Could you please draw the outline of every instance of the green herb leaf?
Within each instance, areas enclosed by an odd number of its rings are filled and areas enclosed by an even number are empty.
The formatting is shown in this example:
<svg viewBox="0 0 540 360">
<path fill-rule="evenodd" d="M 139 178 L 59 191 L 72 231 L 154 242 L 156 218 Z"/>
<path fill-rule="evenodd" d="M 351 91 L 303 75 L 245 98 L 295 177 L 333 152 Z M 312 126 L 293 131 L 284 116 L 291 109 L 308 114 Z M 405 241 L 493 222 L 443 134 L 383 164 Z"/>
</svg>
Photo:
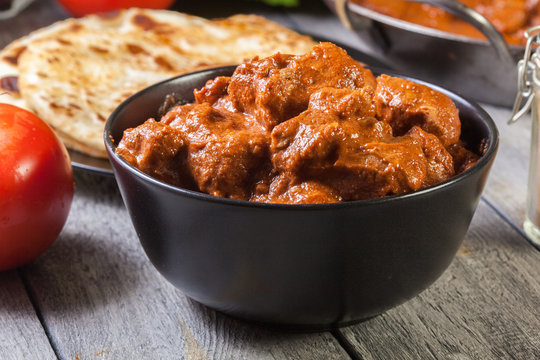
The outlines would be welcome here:
<svg viewBox="0 0 540 360">
<path fill-rule="evenodd" d="M 262 2 L 272 6 L 284 6 L 291 7 L 298 6 L 299 4 L 299 0 L 262 0 Z"/>
</svg>

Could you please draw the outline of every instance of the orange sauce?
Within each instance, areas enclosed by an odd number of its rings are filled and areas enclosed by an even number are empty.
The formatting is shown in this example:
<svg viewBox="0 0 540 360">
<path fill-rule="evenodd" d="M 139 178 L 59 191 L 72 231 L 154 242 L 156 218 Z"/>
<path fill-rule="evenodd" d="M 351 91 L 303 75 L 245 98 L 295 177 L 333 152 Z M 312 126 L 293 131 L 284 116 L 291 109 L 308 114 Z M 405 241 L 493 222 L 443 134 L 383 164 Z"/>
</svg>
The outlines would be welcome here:
<svg viewBox="0 0 540 360">
<path fill-rule="evenodd" d="M 476 10 L 488 19 L 503 35 L 508 43 L 522 46 L 525 42 L 523 34 L 531 26 L 540 25 L 540 0 L 460 0 L 460 2 Z M 358 4 L 367 8 L 398 19 L 456 34 L 476 38 L 485 38 L 478 30 L 466 22 L 438 8 L 423 4 L 413 3 L 402 0 L 352 0 Z"/>
</svg>

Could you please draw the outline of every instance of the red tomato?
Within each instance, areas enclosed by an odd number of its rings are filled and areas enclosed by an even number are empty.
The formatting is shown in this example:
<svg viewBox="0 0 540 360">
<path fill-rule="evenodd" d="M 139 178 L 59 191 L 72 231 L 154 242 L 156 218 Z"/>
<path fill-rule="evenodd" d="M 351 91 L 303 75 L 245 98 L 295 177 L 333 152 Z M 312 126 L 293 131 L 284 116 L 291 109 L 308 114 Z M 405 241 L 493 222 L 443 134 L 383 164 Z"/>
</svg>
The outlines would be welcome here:
<svg viewBox="0 0 540 360">
<path fill-rule="evenodd" d="M 134 7 L 157 9 L 166 9 L 174 3 L 174 0 L 90 0 L 58 0 L 59 3 L 69 12 L 73 15 L 78 17 L 93 13 L 103 13 L 125 8 Z"/>
<path fill-rule="evenodd" d="M 57 238 L 65 223 L 70 209 L 74 191 L 73 174 L 68 153 L 62 143 L 48 126 L 34 114 L 14 106 L 0 103 L 0 271 L 17 267 L 31 261 L 47 249 Z"/>
</svg>

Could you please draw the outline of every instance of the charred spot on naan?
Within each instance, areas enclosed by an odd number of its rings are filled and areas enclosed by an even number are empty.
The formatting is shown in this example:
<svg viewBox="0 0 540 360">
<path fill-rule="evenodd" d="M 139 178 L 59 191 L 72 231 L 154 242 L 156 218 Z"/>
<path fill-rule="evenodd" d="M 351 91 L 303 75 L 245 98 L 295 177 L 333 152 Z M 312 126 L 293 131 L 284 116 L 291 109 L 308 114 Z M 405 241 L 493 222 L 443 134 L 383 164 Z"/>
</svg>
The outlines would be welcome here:
<svg viewBox="0 0 540 360">
<path fill-rule="evenodd" d="M 18 64 L 18 60 L 21 54 L 25 51 L 26 47 L 27 46 L 21 46 L 12 50 L 6 55 L 2 57 L 3 60 L 15 66 Z"/>
<path fill-rule="evenodd" d="M 16 76 L 6 76 L 1 78 L 0 79 L 0 88 L 3 90 L 14 93 L 19 93 L 18 82 L 18 77 Z"/>
</svg>

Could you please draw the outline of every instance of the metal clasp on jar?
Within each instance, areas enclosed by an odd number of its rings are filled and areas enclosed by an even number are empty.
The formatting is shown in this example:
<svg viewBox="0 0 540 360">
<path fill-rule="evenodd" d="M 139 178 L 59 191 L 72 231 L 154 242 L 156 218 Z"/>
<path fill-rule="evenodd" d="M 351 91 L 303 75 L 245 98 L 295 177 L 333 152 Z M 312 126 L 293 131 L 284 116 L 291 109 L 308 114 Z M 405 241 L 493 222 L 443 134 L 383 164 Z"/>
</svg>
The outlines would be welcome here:
<svg viewBox="0 0 540 360">
<path fill-rule="evenodd" d="M 508 122 L 510 124 L 515 122 L 528 113 L 534 101 L 534 90 L 533 86 L 536 82 L 540 87 L 540 80 L 535 68 L 540 67 L 540 60 L 538 55 L 536 52 L 531 55 L 534 45 L 540 45 L 540 26 L 536 26 L 529 29 L 524 33 L 527 40 L 524 56 L 518 63 L 518 92 L 515 100 L 511 117 Z"/>
</svg>

